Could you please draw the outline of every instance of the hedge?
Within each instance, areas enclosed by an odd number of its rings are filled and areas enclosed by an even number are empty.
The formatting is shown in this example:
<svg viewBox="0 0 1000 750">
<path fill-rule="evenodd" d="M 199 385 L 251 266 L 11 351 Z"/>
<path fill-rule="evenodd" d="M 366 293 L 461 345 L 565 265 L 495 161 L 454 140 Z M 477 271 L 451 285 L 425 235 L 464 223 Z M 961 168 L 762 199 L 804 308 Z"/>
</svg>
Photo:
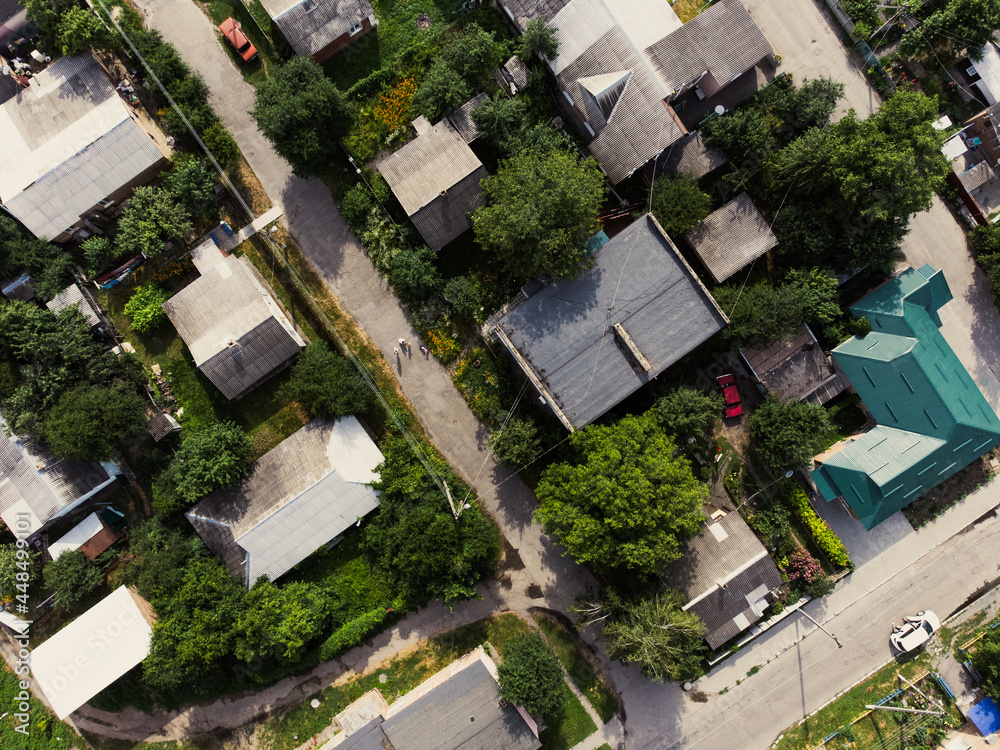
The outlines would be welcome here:
<svg viewBox="0 0 1000 750">
<path fill-rule="evenodd" d="M 322 645 L 320 649 L 320 659 L 325 661 L 346 650 L 359 644 L 379 627 L 388 615 L 384 606 L 365 613 L 347 622 L 332 634 Z"/>
<path fill-rule="evenodd" d="M 391 68 L 382 68 L 372 72 L 366 77 L 360 80 L 350 87 L 345 93 L 348 98 L 353 99 L 363 99 L 380 92 L 383 88 L 391 82 L 394 74 Z"/>
<path fill-rule="evenodd" d="M 805 494 L 800 488 L 796 488 L 788 493 L 789 504 L 796 515 L 805 525 L 809 530 L 815 542 L 831 562 L 841 567 L 855 568 L 842 542 L 825 521 L 817 515 Z"/>
</svg>

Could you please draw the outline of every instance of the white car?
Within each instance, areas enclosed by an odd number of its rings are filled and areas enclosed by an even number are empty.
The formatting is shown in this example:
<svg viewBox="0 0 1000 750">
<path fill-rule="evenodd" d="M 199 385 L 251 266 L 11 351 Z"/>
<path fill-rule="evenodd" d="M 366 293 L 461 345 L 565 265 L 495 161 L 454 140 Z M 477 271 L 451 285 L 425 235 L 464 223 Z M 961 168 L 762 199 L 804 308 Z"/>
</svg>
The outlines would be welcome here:
<svg viewBox="0 0 1000 750">
<path fill-rule="evenodd" d="M 921 611 L 914 617 L 905 617 L 903 625 L 894 626 L 890 639 L 891 645 L 901 652 L 906 653 L 917 650 L 927 642 L 940 627 L 939 618 L 931 611 Z"/>
</svg>

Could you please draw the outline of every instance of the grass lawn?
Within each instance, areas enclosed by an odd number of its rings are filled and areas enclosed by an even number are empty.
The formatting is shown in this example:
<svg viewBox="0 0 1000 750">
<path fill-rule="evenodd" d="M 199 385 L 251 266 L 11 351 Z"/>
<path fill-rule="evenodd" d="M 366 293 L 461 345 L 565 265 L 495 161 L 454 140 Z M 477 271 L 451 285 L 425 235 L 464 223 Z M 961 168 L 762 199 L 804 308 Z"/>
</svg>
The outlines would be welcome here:
<svg viewBox="0 0 1000 750">
<path fill-rule="evenodd" d="M 604 722 L 611 721 L 618 709 L 618 703 L 613 693 L 604 684 L 586 657 L 576 639 L 558 624 L 544 615 L 536 613 L 533 616 L 562 664 L 575 684 L 581 691 Z"/>
<path fill-rule="evenodd" d="M 713 0 L 676 0 L 672 4 L 673 9 L 681 21 L 685 23 L 696 17 L 699 13 L 710 5 Z"/>
<path fill-rule="evenodd" d="M 904 663 L 894 660 L 863 682 L 814 715 L 786 730 L 774 750 L 793 750 L 816 747 L 831 733 L 855 720 L 866 710 L 864 705 L 879 701 L 900 686 L 899 674 L 911 679 L 928 671 L 931 665 L 931 657 L 925 650 Z"/>
<path fill-rule="evenodd" d="M 217 26 L 230 16 L 234 18 L 258 51 L 258 57 L 250 62 L 245 62 L 221 32 L 217 32 L 219 43 L 231 57 L 245 79 L 255 87 L 261 85 L 268 76 L 281 61 L 273 45 L 261 28 L 270 35 L 274 33 L 270 19 L 263 7 L 250 6 L 257 12 L 252 16 L 240 0 L 199 0 L 199 4 L 212 21 L 213 25 Z"/>
<path fill-rule="evenodd" d="M 548 725 L 540 736 L 543 750 L 567 750 L 573 747 L 597 731 L 597 727 L 580 702 L 568 687 L 564 683 L 565 700 L 564 705 L 557 716 L 549 720 Z"/>
</svg>

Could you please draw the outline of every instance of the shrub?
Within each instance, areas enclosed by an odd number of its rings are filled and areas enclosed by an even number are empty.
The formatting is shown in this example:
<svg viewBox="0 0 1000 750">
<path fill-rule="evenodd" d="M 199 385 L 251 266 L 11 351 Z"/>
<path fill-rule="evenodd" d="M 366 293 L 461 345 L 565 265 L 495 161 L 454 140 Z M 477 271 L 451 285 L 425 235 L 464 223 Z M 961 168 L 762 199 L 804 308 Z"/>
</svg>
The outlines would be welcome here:
<svg viewBox="0 0 1000 750">
<path fill-rule="evenodd" d="M 787 564 L 783 569 L 790 584 L 810 584 L 820 579 L 825 575 L 820 562 L 803 549 L 797 549 L 791 556 Z"/>
<path fill-rule="evenodd" d="M 363 614 L 349 621 L 336 630 L 320 647 L 320 659 L 325 661 L 348 649 L 358 645 L 377 629 L 386 618 L 387 613 L 385 607 L 379 607 Z"/>
<path fill-rule="evenodd" d="M 523 707 L 533 716 L 553 717 L 563 705 L 566 693 L 563 687 L 563 673 L 557 657 L 538 634 L 532 633 L 521 636 L 506 646 L 503 662 L 498 666 L 498 672 L 501 698 L 510 703 Z"/>
<path fill-rule="evenodd" d="M 340 213 L 354 234 L 359 234 L 364 230 L 369 216 L 375 206 L 368 189 L 359 183 L 347 189 L 341 198 L 339 204 Z"/>
<path fill-rule="evenodd" d="M 124 307 L 124 313 L 131 318 L 131 327 L 140 334 L 146 334 L 167 322 L 168 317 L 161 305 L 169 299 L 170 294 L 152 283 L 148 282 L 137 288 L 135 292 Z"/>
<path fill-rule="evenodd" d="M 853 568 L 854 567 L 842 542 L 823 519 L 818 516 L 805 494 L 800 488 L 795 488 L 788 493 L 788 502 L 798 518 L 805 524 L 816 543 L 831 562 L 841 567 Z"/>
<path fill-rule="evenodd" d="M 435 254 L 429 247 L 423 246 L 417 249 L 405 249 L 395 255 L 392 264 L 391 279 L 397 295 L 404 301 L 418 301 L 429 297 L 440 288 L 442 280 L 435 264 Z"/>
<path fill-rule="evenodd" d="M 337 418 L 345 415 L 362 413 L 368 409 L 372 402 L 372 393 L 367 384 L 350 360 L 329 348 L 325 341 L 319 340 L 310 343 L 301 353 L 293 366 L 290 379 L 282 388 L 281 395 L 299 403 L 312 417 Z"/>
<path fill-rule="evenodd" d="M 771 507 L 753 511 L 747 520 L 750 526 L 768 547 L 772 547 L 775 542 L 785 537 L 789 530 L 789 509 L 780 503 L 775 503 Z"/>
<path fill-rule="evenodd" d="M 507 467 L 518 470 L 538 457 L 541 452 L 541 446 L 536 425 L 531 419 L 513 416 L 505 426 L 491 432 L 489 439 L 489 446 L 498 460 Z"/>
<path fill-rule="evenodd" d="M 445 286 L 444 291 L 445 297 L 452 305 L 456 313 L 471 321 L 478 322 L 482 311 L 482 299 L 480 291 L 474 280 L 467 276 L 460 276 L 449 280 Z"/>
<path fill-rule="evenodd" d="M 88 274 L 93 277 L 102 270 L 104 266 L 114 255 L 114 250 L 109 239 L 106 237 L 94 235 L 81 243 L 80 248 L 84 254 L 84 265 Z"/>
<path fill-rule="evenodd" d="M 709 393 L 679 385 L 654 403 L 652 411 L 656 419 L 665 430 L 679 439 L 701 436 L 721 414 L 724 404 L 721 394 L 714 392 Z"/>
<path fill-rule="evenodd" d="M 104 578 L 100 569 L 79 550 L 64 552 L 43 568 L 44 585 L 54 593 L 56 605 L 62 609 L 69 609 L 81 601 L 103 583 Z"/>
</svg>

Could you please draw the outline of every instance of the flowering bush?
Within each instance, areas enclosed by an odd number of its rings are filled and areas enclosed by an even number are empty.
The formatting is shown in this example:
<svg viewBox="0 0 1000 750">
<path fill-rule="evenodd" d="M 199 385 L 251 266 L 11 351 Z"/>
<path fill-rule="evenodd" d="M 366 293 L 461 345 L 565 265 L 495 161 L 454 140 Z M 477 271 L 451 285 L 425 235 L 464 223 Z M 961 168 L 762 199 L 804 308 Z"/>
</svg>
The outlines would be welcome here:
<svg viewBox="0 0 1000 750">
<path fill-rule="evenodd" d="M 150 275 L 153 281 L 160 282 L 165 282 L 174 280 L 182 277 L 194 270 L 194 265 L 190 255 L 186 255 L 181 258 L 177 259 L 166 265 L 153 271 Z"/>
<path fill-rule="evenodd" d="M 810 504 L 804 492 L 797 488 L 788 493 L 788 501 L 793 511 L 807 528 L 818 546 L 831 562 L 836 565 L 853 569 L 853 565 L 842 542 L 823 519 L 819 517 Z"/>
<path fill-rule="evenodd" d="M 784 570 L 790 584 L 802 583 L 807 585 L 825 577 L 821 564 L 805 550 L 797 549 L 791 556 Z"/>
<path fill-rule="evenodd" d="M 432 328 L 427 331 L 425 336 L 430 352 L 443 363 L 448 363 L 455 359 L 461 351 L 461 347 L 458 345 L 455 334 L 441 328 Z"/>
<path fill-rule="evenodd" d="M 401 81 L 393 91 L 380 95 L 372 111 L 373 116 L 387 127 L 389 131 L 393 131 L 409 122 L 411 111 L 411 104 L 416 85 L 416 80 L 413 76 Z"/>
</svg>

